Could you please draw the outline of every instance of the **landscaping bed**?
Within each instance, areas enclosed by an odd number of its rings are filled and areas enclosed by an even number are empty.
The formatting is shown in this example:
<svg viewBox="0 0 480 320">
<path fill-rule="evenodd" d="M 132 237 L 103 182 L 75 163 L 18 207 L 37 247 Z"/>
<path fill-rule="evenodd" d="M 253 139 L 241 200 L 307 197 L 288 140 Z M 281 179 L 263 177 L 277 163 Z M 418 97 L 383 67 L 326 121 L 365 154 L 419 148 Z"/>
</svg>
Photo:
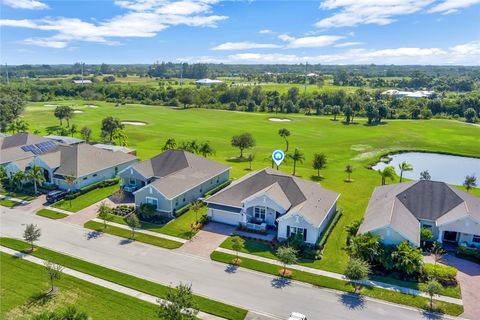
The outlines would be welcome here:
<svg viewBox="0 0 480 320">
<path fill-rule="evenodd" d="M 362 295 L 391 302 L 410 306 L 422 309 L 428 310 L 429 306 L 429 299 L 419 296 L 414 296 L 400 293 L 394 291 L 370 287 L 364 287 L 361 292 Z M 320 287 L 324 287 L 347 292 L 353 293 L 353 288 L 349 282 L 296 270 L 292 270 L 290 279 L 312 284 Z M 279 276 L 279 266 L 242 257 L 239 266 L 249 269 L 270 274 L 275 276 Z M 435 303 L 440 312 L 450 315 L 457 316 L 463 313 L 463 306 L 436 300 Z M 229 264 L 236 256 L 216 251 L 215 251 L 210 256 L 212 260 Z"/>
<path fill-rule="evenodd" d="M 91 229 L 96 231 L 110 234 L 124 238 L 129 240 L 136 241 L 160 247 L 168 249 L 174 249 L 180 247 L 182 243 L 167 239 L 153 236 L 136 232 L 134 239 L 131 238 L 132 234 L 131 230 L 129 230 L 109 225 L 104 228 L 104 224 L 99 222 L 93 221 L 89 221 L 84 224 L 85 228 Z"/>
<path fill-rule="evenodd" d="M 126 287 L 162 298 L 165 298 L 169 287 L 158 283 L 153 282 L 114 270 L 63 254 L 37 246 L 37 249 L 31 254 L 42 259 L 51 261 L 69 268 L 109 281 L 113 282 Z M 232 320 L 241 320 L 245 318 L 247 311 L 243 309 L 199 296 L 194 295 L 194 300 L 196 304 L 201 311 Z M 8 238 L 0 238 L 0 245 L 19 251 L 28 251 L 31 246 L 27 243 L 19 240 Z M 130 318 L 133 319 L 138 318 L 138 314 Z M 116 319 L 125 318 L 121 316 Z M 17 287 L 19 282 L 16 282 Z"/>
<path fill-rule="evenodd" d="M 38 211 L 37 210 L 36 215 L 52 219 L 60 219 L 64 218 L 68 216 L 67 214 L 51 210 L 47 209 L 42 209 Z"/>
</svg>

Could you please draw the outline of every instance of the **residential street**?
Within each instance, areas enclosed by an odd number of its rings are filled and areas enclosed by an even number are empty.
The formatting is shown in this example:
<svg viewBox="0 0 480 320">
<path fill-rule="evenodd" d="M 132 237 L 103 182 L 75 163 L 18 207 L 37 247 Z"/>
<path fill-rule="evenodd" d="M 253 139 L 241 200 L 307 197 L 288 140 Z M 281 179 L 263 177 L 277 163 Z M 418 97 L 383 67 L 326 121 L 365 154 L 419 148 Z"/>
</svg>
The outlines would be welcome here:
<svg viewBox="0 0 480 320">
<path fill-rule="evenodd" d="M 134 242 L 130 243 L 125 240 L 107 235 L 99 235 L 79 226 L 39 217 L 20 209 L 7 209 L 1 206 L 0 229 L 2 236 L 21 238 L 26 223 L 35 223 L 41 228 L 42 234 L 39 245 L 150 280 L 166 284 L 182 282 L 192 283 L 193 290 L 198 294 L 255 311 L 273 315 L 280 319 L 286 319 L 290 312 L 295 311 L 306 314 L 309 319 L 361 319 L 378 320 L 387 318 L 391 320 L 428 319 L 429 316 L 419 311 L 399 306 L 367 299 L 363 300 L 347 295 L 298 283 L 285 284 L 279 279 L 243 269 L 231 270 L 225 265 L 202 258 L 179 252 L 166 250 Z"/>
</svg>

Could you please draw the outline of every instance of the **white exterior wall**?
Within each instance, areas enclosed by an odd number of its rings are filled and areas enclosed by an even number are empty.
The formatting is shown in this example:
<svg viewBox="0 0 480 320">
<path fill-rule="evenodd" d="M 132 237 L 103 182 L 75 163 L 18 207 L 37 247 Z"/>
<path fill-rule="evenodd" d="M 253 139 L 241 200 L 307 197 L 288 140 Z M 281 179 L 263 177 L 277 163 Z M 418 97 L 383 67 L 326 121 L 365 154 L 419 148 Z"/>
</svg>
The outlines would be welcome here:
<svg viewBox="0 0 480 320">
<path fill-rule="evenodd" d="M 82 177 L 78 177 L 72 186 L 67 183 L 63 179 L 53 178 L 53 182 L 61 189 L 67 190 L 71 188 L 73 190 L 77 190 L 85 187 L 92 184 L 105 180 L 112 179 L 116 177 L 116 172 L 115 167 L 111 167 L 97 172 L 92 173 Z M 133 160 L 133 161 L 123 164 L 117 166 L 117 173 L 122 170 L 129 166 L 137 160 Z"/>
<path fill-rule="evenodd" d="M 325 232 L 327 227 L 334 216 L 336 212 L 336 203 L 335 203 L 327 214 L 324 220 L 320 225 L 319 228 L 318 228 L 321 235 Z"/>
<path fill-rule="evenodd" d="M 224 223 L 229 225 L 238 226 L 241 221 L 241 213 L 237 213 L 213 208 L 208 208 L 207 215 L 208 216 L 210 220 L 221 223 Z"/>
<path fill-rule="evenodd" d="M 294 215 L 284 220 L 280 220 L 278 224 L 277 238 L 280 240 L 284 240 L 288 238 L 287 231 L 287 226 L 294 227 L 298 227 L 307 229 L 307 237 L 306 242 L 312 244 L 316 244 L 319 237 L 319 229 L 314 227 L 303 218 L 299 215 Z"/>
</svg>

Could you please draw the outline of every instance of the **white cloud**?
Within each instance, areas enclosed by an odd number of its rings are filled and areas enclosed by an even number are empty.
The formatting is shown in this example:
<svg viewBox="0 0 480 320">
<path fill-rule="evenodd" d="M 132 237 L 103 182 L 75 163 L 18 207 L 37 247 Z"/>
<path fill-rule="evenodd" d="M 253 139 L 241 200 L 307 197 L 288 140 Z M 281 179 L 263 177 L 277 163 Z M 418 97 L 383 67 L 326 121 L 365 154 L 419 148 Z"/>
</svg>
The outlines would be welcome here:
<svg viewBox="0 0 480 320">
<path fill-rule="evenodd" d="M 163 0 L 139 0 L 135 1 L 116 1 L 117 5 L 130 10 L 126 13 L 103 21 L 97 22 L 84 21 L 76 18 L 47 18 L 36 20 L 24 20 L 0 19 L 0 25 L 4 26 L 26 28 L 56 32 L 52 37 L 28 38 L 23 42 L 27 44 L 55 48 L 64 48 L 74 41 L 83 41 L 114 45 L 119 43 L 110 38 L 139 37 L 153 37 L 163 30 L 171 26 L 184 25 L 195 27 L 216 27 L 218 22 L 227 19 L 227 16 L 212 15 L 208 13 L 211 9 L 210 5 L 218 1 L 208 0 L 190 0 L 174 2 Z"/>
<path fill-rule="evenodd" d="M 280 45 L 264 43 L 244 42 L 228 42 L 221 44 L 212 48 L 212 50 L 244 50 L 253 49 L 272 48 L 277 48 L 281 47 Z"/>
<path fill-rule="evenodd" d="M 431 8 L 428 12 L 431 13 L 437 13 L 448 14 L 458 12 L 458 10 L 462 8 L 466 8 L 476 4 L 480 4 L 480 0 L 446 0 Z"/>
<path fill-rule="evenodd" d="M 303 48 L 324 47 L 329 46 L 340 40 L 346 38 L 343 36 L 324 35 L 318 36 L 312 36 L 297 38 L 292 37 L 285 34 L 281 34 L 278 38 L 288 43 L 285 48 Z"/>
<path fill-rule="evenodd" d="M 362 24 L 370 24 L 385 25 L 393 22 L 395 16 L 410 14 L 417 12 L 430 4 L 435 0 L 346 0 L 326 0 L 321 3 L 320 8 L 327 10 L 340 10 L 331 16 L 321 20 L 317 21 L 315 25 L 320 28 L 329 28 L 355 26 Z"/>
<path fill-rule="evenodd" d="M 268 29 L 261 29 L 260 31 L 259 29 L 259 34 L 272 34 L 273 32 L 272 30 Z"/>
<path fill-rule="evenodd" d="M 3 0 L 2 3 L 10 7 L 20 9 L 39 10 L 43 9 L 47 9 L 48 7 L 49 6 L 44 3 L 36 0 Z"/>
<path fill-rule="evenodd" d="M 344 43 L 339 43 L 333 46 L 336 47 L 347 47 L 361 45 L 364 43 L 362 42 L 342 42 Z"/>
<path fill-rule="evenodd" d="M 479 62 L 480 60 L 480 41 L 473 41 L 468 43 L 451 47 L 450 48 L 450 49 L 454 55 L 459 56 L 467 56 L 471 55 L 475 56 L 479 56 Z"/>
</svg>

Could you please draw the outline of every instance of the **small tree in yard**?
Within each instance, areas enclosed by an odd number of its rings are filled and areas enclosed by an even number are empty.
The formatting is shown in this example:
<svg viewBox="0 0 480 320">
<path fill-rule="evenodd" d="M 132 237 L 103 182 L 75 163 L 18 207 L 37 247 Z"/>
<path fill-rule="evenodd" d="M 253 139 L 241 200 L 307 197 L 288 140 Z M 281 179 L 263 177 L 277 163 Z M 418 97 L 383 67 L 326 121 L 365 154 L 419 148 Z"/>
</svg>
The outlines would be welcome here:
<svg viewBox="0 0 480 320">
<path fill-rule="evenodd" d="M 69 185 L 69 192 L 72 192 L 72 187 L 76 180 L 73 174 L 72 174 L 68 176 L 64 176 L 64 178 L 65 182 Z M 69 201 L 70 206 L 71 208 L 71 203 L 72 199 L 70 196 Z"/>
<path fill-rule="evenodd" d="M 283 263 L 283 268 L 281 271 L 282 276 L 286 276 L 288 271 L 287 269 L 287 265 L 289 265 L 297 263 L 298 259 L 297 258 L 297 252 L 294 248 L 286 246 L 282 246 L 277 249 L 276 255 L 280 262 Z"/>
<path fill-rule="evenodd" d="M 437 280 L 433 279 L 430 279 L 423 287 L 423 291 L 429 295 L 430 299 L 430 310 L 433 310 L 433 298 L 434 296 L 439 294 L 441 291 L 443 287 L 442 286 Z"/>
<path fill-rule="evenodd" d="M 395 176 L 395 170 L 393 166 L 388 166 L 383 169 L 384 170 L 379 169 L 378 171 L 382 179 L 382 185 L 385 185 L 386 183 L 386 179 L 388 178 L 391 180 L 393 180 Z"/>
<path fill-rule="evenodd" d="M 132 240 L 135 236 L 135 228 L 139 228 L 141 225 L 139 220 L 136 214 L 134 213 L 131 214 L 125 218 L 125 221 L 132 231 L 132 236 L 131 234 Z"/>
<path fill-rule="evenodd" d="M 107 226 L 106 222 L 108 219 L 111 212 L 111 208 L 107 205 L 105 201 L 103 201 L 98 207 L 97 212 L 97 216 L 98 218 L 103 220 L 104 224 L 104 228 L 105 230 Z"/>
<path fill-rule="evenodd" d="M 203 206 L 203 205 L 202 201 L 198 200 L 191 204 L 191 208 L 195 213 L 196 220 L 196 224 L 198 224 L 199 220 L 198 217 L 198 213 L 201 209 Z"/>
<path fill-rule="evenodd" d="M 426 228 L 422 228 L 420 233 L 421 235 L 421 239 L 422 241 L 424 246 L 425 246 L 427 241 L 429 241 L 433 238 L 432 231 L 430 229 Z"/>
<path fill-rule="evenodd" d="M 46 261 L 44 264 L 47 271 L 47 272 L 51 286 L 50 288 L 50 292 L 53 292 L 54 288 L 54 283 L 55 281 L 60 279 L 62 274 L 63 268 L 61 265 L 56 264 L 49 261 Z"/>
<path fill-rule="evenodd" d="M 158 314 L 159 318 L 165 320 L 192 320 L 197 319 L 196 316 L 199 313 L 194 302 L 191 287 L 190 285 L 183 284 L 179 284 L 177 287 L 173 288 L 170 287 L 166 294 L 165 300 L 158 300 L 160 307 Z"/>
<path fill-rule="evenodd" d="M 244 239 L 239 236 L 233 236 L 231 242 L 232 240 L 232 249 L 236 251 L 236 258 L 232 261 L 236 264 L 240 262 L 241 261 L 239 258 L 239 251 L 240 251 L 244 248 L 245 244 L 245 243 Z"/>
<path fill-rule="evenodd" d="M 476 181 L 477 179 L 474 175 L 468 176 L 470 175 L 467 175 L 464 181 L 463 185 L 467 191 L 468 192 L 471 190 L 469 189 L 475 188 L 477 185 Z"/>
<path fill-rule="evenodd" d="M 353 166 L 351 165 L 347 165 L 344 170 L 347 174 L 347 180 L 345 181 L 349 182 L 353 181 L 351 179 L 351 175 L 353 172 Z"/>
<path fill-rule="evenodd" d="M 249 169 L 251 172 L 252 168 L 252 163 L 255 158 L 255 155 L 254 154 L 250 154 L 247 156 L 247 160 L 249 163 Z"/>
<path fill-rule="evenodd" d="M 354 289 L 354 293 L 358 292 L 362 285 L 356 281 L 364 280 L 368 278 L 368 274 L 370 273 L 370 267 L 368 263 L 362 259 L 352 258 L 349 262 L 346 268 L 344 273 L 346 278 L 351 281 L 351 283 Z"/>
<path fill-rule="evenodd" d="M 25 229 L 24 232 L 23 236 L 24 240 L 30 243 L 31 245 L 31 251 L 35 250 L 34 249 L 34 242 L 39 240 L 40 236 L 41 236 L 41 232 L 40 228 L 36 227 L 38 226 L 33 224 L 28 224 Z"/>
<path fill-rule="evenodd" d="M 434 257 L 434 263 L 435 265 L 445 256 L 446 252 L 442 247 L 440 243 L 438 242 L 434 242 L 430 250 L 430 251 Z"/>
</svg>

